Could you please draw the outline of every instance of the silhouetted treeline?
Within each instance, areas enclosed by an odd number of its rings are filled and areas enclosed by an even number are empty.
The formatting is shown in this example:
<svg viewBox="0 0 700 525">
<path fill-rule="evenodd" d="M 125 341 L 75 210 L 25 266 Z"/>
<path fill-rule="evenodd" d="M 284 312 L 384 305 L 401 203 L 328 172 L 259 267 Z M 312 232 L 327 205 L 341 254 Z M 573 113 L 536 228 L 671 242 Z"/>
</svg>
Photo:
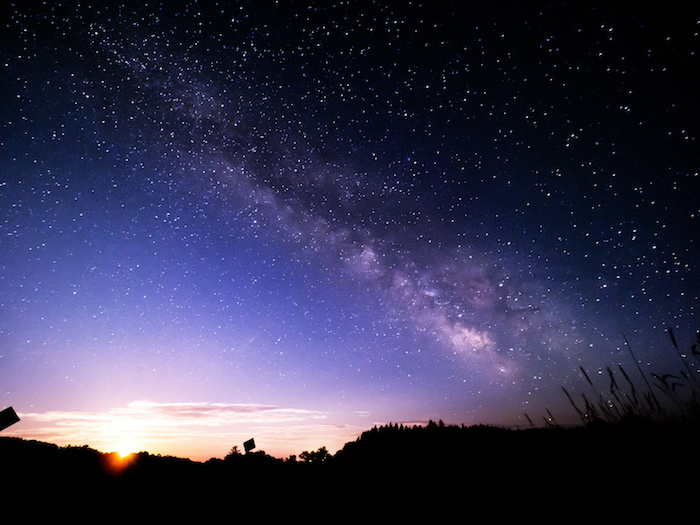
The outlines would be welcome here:
<svg viewBox="0 0 700 525">
<path fill-rule="evenodd" d="M 546 479 L 555 475 L 565 477 L 578 468 L 597 462 L 626 469 L 630 474 L 634 469 L 651 469 L 650 461 L 661 462 L 672 468 L 672 462 L 690 456 L 690 450 L 700 435 L 696 426 L 662 424 L 643 418 L 631 417 L 615 424 L 601 422 L 587 427 L 510 429 L 491 426 L 454 426 L 431 422 L 426 426 L 405 427 L 398 424 L 376 427 L 363 433 L 358 440 L 347 444 L 333 457 L 336 467 L 376 469 L 391 468 L 402 471 L 447 473 L 456 468 L 469 475 L 485 479 L 507 473 L 526 476 L 533 480 L 539 478 Z"/>
<path fill-rule="evenodd" d="M 5 493 L 18 501 L 35 500 L 45 505 L 115 505 L 123 501 L 148 503 L 153 514 L 173 513 L 181 517 L 188 513 L 201 514 L 227 502 L 245 507 L 252 505 L 279 513 L 306 505 L 329 510 L 350 502 L 405 504 L 446 504 L 466 497 L 475 504 L 500 493 L 511 501 L 554 498 L 558 501 L 573 501 L 612 489 L 617 497 L 635 497 L 651 491 L 656 499 L 668 497 L 674 486 L 668 483 L 696 475 L 699 463 L 694 454 L 700 433 L 695 426 L 662 424 L 641 418 L 630 418 L 617 424 L 601 423 L 587 427 L 510 429 L 488 426 L 455 426 L 431 422 L 426 426 L 385 425 L 368 430 L 333 456 L 323 449 L 282 460 L 260 451 L 246 454 L 231 453 L 224 458 L 199 462 L 141 452 L 120 463 L 115 454 L 104 454 L 86 447 L 65 447 L 14 438 L 0 438 L 0 459 Z"/>
</svg>

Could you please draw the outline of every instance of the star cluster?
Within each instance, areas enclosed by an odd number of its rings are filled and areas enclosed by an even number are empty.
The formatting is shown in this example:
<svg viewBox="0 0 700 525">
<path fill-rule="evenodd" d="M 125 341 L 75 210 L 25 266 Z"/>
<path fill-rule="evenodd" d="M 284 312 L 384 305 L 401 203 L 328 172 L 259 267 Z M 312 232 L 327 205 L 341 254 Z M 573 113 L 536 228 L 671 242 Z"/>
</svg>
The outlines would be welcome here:
<svg viewBox="0 0 700 525">
<path fill-rule="evenodd" d="M 672 326 L 684 341 L 692 340 L 697 327 L 698 103 L 695 95 L 700 19 L 692 7 L 677 9 L 532 3 L 294 1 L 256 2 L 9 4 L 2 7 L 2 106 L 0 117 L 0 370 L 4 403 L 26 402 L 36 410 L 106 408 L 146 398 L 159 402 L 267 403 L 347 413 L 369 412 L 373 421 L 439 418 L 456 422 L 518 424 L 522 412 L 563 405 L 559 387 L 579 381 L 579 366 L 596 369 L 623 359 L 624 332 L 649 366 L 675 366 L 664 329 Z"/>
</svg>

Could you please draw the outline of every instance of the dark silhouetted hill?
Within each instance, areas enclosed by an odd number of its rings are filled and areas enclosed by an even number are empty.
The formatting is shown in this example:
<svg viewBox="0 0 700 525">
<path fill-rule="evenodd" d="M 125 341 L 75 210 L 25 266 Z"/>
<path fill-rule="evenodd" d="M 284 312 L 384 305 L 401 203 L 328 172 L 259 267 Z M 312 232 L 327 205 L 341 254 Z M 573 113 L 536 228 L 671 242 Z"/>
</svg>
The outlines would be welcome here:
<svg viewBox="0 0 700 525">
<path fill-rule="evenodd" d="M 69 513 L 94 508 L 96 512 L 127 513 L 139 506 L 138 517 L 149 511 L 152 517 L 212 517 L 220 507 L 261 509 L 267 516 L 285 517 L 305 509 L 318 513 L 352 513 L 364 508 L 425 511 L 430 508 L 449 509 L 486 507 L 500 513 L 499 501 L 512 505 L 578 504 L 611 492 L 615 498 L 651 498 L 644 503 L 666 501 L 690 474 L 695 479 L 699 463 L 694 454 L 700 434 L 695 427 L 656 424 L 645 420 L 632 420 L 614 424 L 601 423 L 587 427 L 514 430 L 487 426 L 447 426 L 440 423 L 410 427 L 393 424 L 370 429 L 332 456 L 324 451 L 302 455 L 307 461 L 283 460 L 258 452 L 199 462 L 141 452 L 120 463 L 115 454 L 105 454 L 86 447 L 65 447 L 14 438 L 0 438 L 0 451 L 5 501 L 17 502 L 29 509 Z"/>
</svg>

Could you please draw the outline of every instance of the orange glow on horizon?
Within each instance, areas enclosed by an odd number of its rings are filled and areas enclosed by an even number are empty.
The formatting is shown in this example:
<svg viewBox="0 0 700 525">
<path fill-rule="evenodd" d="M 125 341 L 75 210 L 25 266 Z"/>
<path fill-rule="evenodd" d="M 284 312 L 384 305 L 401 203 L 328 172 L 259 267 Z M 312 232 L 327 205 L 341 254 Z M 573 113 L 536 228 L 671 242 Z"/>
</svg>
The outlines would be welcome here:
<svg viewBox="0 0 700 525">
<path fill-rule="evenodd" d="M 123 456 L 120 452 L 112 452 L 104 456 L 104 463 L 107 471 L 114 475 L 119 475 L 132 464 L 136 457 L 136 455 L 131 452 Z"/>
<path fill-rule="evenodd" d="M 117 441 L 116 441 L 112 450 L 122 459 L 126 458 L 137 451 L 138 448 L 133 438 L 127 437 L 122 437 Z"/>
<path fill-rule="evenodd" d="M 151 454 L 186 458 L 196 461 L 206 461 L 212 458 L 223 458 L 235 444 L 242 450 L 244 441 L 254 436 L 258 450 L 275 457 L 282 459 L 324 446 L 330 451 L 337 451 L 369 427 L 365 417 L 361 414 L 348 421 L 331 421 L 333 414 L 305 408 L 269 405 L 203 402 L 160 402 L 137 400 L 121 406 L 91 411 L 21 412 L 22 425 L 11 430 L 8 435 L 54 443 L 60 446 L 75 444 L 86 445 L 107 455 L 111 453 L 127 459 L 141 451 Z"/>
</svg>

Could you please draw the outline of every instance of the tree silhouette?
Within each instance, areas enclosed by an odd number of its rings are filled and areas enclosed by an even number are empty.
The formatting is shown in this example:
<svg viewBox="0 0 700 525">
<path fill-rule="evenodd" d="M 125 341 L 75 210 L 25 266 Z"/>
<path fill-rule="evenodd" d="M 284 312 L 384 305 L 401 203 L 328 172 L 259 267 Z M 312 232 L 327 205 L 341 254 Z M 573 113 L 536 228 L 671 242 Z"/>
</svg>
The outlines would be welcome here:
<svg viewBox="0 0 700 525">
<path fill-rule="evenodd" d="M 310 451 L 304 451 L 300 454 L 300 458 L 302 462 L 309 463 L 321 463 L 328 460 L 333 457 L 328 451 L 324 445 L 316 451 L 308 452 Z"/>
<path fill-rule="evenodd" d="M 228 459 L 236 457 L 241 455 L 241 453 L 237 445 L 233 445 L 228 454 L 225 457 L 225 459 Z"/>
</svg>

